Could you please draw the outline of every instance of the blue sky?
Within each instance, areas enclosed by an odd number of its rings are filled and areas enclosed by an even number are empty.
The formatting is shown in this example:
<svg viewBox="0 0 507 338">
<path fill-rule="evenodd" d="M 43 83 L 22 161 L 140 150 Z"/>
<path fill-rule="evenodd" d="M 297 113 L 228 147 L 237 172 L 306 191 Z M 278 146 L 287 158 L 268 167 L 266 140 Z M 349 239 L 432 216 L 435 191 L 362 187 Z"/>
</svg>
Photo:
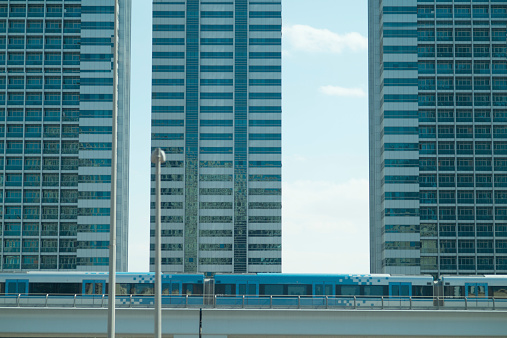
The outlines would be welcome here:
<svg viewBox="0 0 507 338">
<path fill-rule="evenodd" d="M 367 1 L 323 0 L 283 0 L 283 227 L 282 238 L 283 272 L 336 273 L 369 273 L 368 228 L 368 178 L 367 61 Z M 130 200 L 129 271 L 147 271 L 149 252 L 149 203 L 151 68 L 151 0 L 133 0 L 132 37 L 132 60 Z"/>
</svg>

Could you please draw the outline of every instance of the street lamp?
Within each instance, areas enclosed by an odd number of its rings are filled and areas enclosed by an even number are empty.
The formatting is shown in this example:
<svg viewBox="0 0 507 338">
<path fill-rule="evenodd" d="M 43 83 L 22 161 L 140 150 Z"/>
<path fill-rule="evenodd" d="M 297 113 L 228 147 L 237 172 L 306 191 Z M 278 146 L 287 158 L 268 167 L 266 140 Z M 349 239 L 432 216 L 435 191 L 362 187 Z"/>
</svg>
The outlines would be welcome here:
<svg viewBox="0 0 507 338">
<path fill-rule="evenodd" d="M 156 186 L 155 191 L 156 199 L 155 204 L 156 212 L 155 221 L 156 225 L 155 232 L 155 338 L 161 338 L 161 281 L 161 228 L 160 230 L 161 214 L 160 193 L 161 177 L 160 168 L 162 163 L 166 162 L 166 156 L 164 151 L 157 147 L 152 153 L 151 158 L 151 162 L 155 164 L 156 170 L 155 176 L 156 178 Z"/>
</svg>

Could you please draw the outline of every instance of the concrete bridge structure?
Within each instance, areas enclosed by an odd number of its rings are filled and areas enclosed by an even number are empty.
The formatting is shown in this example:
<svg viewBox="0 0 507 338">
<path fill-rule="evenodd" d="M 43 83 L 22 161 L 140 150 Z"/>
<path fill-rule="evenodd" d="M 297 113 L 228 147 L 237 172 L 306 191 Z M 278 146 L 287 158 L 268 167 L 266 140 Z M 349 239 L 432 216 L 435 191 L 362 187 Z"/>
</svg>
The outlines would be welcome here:
<svg viewBox="0 0 507 338">
<path fill-rule="evenodd" d="M 445 310 L 341 309 L 261 309 L 163 308 L 163 336 L 169 338 L 248 338 L 259 337 L 274 338 L 297 337 L 423 337 L 507 337 L 507 310 Z M 107 309 L 88 307 L 0 307 L 0 337 L 106 337 L 107 323 Z M 118 308 L 116 314 L 116 329 L 117 337 L 133 338 L 152 337 L 154 328 L 154 308 Z"/>
</svg>

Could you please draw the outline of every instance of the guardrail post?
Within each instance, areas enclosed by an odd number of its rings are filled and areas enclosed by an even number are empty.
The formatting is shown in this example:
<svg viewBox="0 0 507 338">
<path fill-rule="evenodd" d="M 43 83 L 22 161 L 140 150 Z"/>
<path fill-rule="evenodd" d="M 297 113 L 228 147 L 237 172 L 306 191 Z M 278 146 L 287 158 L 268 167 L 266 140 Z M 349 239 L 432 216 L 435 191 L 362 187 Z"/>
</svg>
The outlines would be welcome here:
<svg viewBox="0 0 507 338">
<path fill-rule="evenodd" d="M 214 295 L 214 300 L 213 307 L 216 308 L 217 296 L 218 295 Z"/>
<path fill-rule="evenodd" d="M 412 310 L 412 296 L 409 297 L 410 304 L 410 308 L 408 309 Z"/>
<path fill-rule="evenodd" d="M 273 301 L 272 295 L 270 295 L 270 308 L 272 309 L 273 308 L 273 304 L 272 299 Z"/>
<path fill-rule="evenodd" d="M 439 296 L 436 297 L 437 301 L 437 310 L 441 309 L 440 308 Z"/>
<path fill-rule="evenodd" d="M 47 307 L 48 299 L 49 295 L 47 294 L 46 293 L 45 306 L 46 307 Z"/>
<path fill-rule="evenodd" d="M 381 309 L 384 309 L 384 296 L 381 296 Z"/>
<path fill-rule="evenodd" d="M 466 296 L 465 299 L 465 310 L 468 310 L 468 301 Z"/>
<path fill-rule="evenodd" d="M 301 299 L 299 295 L 298 296 L 298 309 L 301 309 Z"/>
<path fill-rule="evenodd" d="M 131 309 L 132 306 L 132 302 L 133 296 L 131 293 L 129 296 L 129 306 Z"/>
<path fill-rule="evenodd" d="M 354 309 L 357 309 L 356 296 L 354 296 Z"/>
<path fill-rule="evenodd" d="M 20 300 L 21 294 L 18 294 L 17 299 L 17 305 L 19 308 L 20 304 Z"/>
<path fill-rule="evenodd" d="M 326 303 L 326 309 L 328 309 L 328 296 L 325 297 Z"/>
<path fill-rule="evenodd" d="M 245 306 L 245 295 L 242 295 L 242 308 L 246 307 Z"/>
<path fill-rule="evenodd" d="M 493 310 L 497 309 L 495 307 L 495 299 L 493 295 L 492 300 L 493 304 L 492 304 L 493 306 Z"/>
<path fill-rule="evenodd" d="M 101 301 L 101 309 L 103 306 L 103 302 L 104 304 L 103 300 L 104 302 L 104 294 L 102 294 Z"/>
<path fill-rule="evenodd" d="M 188 295 L 189 294 L 185 295 L 185 308 L 188 308 Z"/>
<path fill-rule="evenodd" d="M 75 309 L 76 305 L 76 302 L 77 294 L 74 295 L 74 301 L 73 306 Z"/>
</svg>

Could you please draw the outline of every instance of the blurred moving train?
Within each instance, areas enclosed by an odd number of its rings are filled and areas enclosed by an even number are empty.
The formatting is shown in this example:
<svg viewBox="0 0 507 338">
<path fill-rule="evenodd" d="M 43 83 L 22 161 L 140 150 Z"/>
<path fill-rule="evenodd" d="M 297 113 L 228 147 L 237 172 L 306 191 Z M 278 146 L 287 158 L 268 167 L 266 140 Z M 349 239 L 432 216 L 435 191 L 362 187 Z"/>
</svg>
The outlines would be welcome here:
<svg viewBox="0 0 507 338">
<path fill-rule="evenodd" d="M 299 296 L 309 298 L 327 297 L 332 298 L 344 297 L 371 298 L 379 297 L 392 298 L 408 297 L 413 298 L 484 298 L 507 299 L 507 276 L 492 275 L 464 276 L 443 276 L 436 280 L 429 276 L 363 275 L 274 274 L 260 273 L 256 274 L 217 274 L 212 277 L 206 277 L 202 274 L 162 274 L 162 295 L 202 297 L 246 296 L 250 299 L 257 297 L 272 296 Z M 28 272 L 24 273 L 0 273 L 0 295 L 100 295 L 107 294 L 108 286 L 108 274 L 88 272 Z M 153 296 L 155 273 L 117 273 L 116 296 Z"/>
</svg>

